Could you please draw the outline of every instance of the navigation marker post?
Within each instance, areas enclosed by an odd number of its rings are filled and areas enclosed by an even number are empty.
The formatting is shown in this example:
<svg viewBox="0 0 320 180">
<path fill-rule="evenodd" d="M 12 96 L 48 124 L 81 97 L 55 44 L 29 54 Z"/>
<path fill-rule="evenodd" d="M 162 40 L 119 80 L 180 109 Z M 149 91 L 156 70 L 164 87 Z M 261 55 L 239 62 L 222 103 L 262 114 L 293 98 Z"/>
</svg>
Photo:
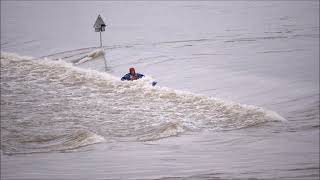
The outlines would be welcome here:
<svg viewBox="0 0 320 180">
<path fill-rule="evenodd" d="M 102 37 L 101 32 L 105 31 L 106 25 L 102 19 L 100 15 L 98 15 L 98 17 L 93 27 L 95 28 L 95 32 L 99 32 L 100 34 L 100 47 L 102 51 Z M 107 70 L 107 63 L 105 58 L 104 56 L 105 70 L 106 72 Z"/>
<path fill-rule="evenodd" d="M 100 34 L 100 47 L 102 47 L 102 39 L 101 32 L 105 31 L 106 24 L 105 24 L 100 15 L 98 15 L 98 17 L 94 25 L 95 31 L 95 32 L 99 32 Z"/>
</svg>

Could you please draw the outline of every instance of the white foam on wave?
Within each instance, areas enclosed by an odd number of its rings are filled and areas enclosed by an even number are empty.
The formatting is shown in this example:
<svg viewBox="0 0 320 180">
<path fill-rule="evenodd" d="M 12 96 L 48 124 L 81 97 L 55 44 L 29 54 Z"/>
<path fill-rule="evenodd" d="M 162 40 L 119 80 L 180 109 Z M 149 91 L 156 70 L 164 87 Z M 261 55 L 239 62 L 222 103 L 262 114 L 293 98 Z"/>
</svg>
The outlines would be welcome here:
<svg viewBox="0 0 320 180">
<path fill-rule="evenodd" d="M 72 62 L 76 65 L 78 65 L 86 62 L 100 57 L 104 57 L 105 53 L 104 49 L 103 48 L 99 48 L 99 49 L 94 50 L 88 53 L 87 55 L 77 59 L 78 60 Z"/>
<path fill-rule="evenodd" d="M 5 52 L 1 51 L 1 57 L 12 60 L 18 60 L 25 59 L 29 60 L 34 59 L 34 57 L 28 56 L 22 56 L 15 53 L 9 52 Z"/>
</svg>

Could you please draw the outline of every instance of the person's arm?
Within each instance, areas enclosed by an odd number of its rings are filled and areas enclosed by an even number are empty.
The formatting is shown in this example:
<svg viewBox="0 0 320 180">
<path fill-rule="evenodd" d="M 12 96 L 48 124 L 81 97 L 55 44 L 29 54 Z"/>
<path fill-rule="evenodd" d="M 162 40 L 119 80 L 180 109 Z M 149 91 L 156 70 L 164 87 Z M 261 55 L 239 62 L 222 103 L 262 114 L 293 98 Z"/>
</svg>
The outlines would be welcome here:
<svg viewBox="0 0 320 180">
<path fill-rule="evenodd" d="M 130 80 L 129 75 L 127 74 L 121 78 L 121 81 L 128 80 Z"/>
<path fill-rule="evenodd" d="M 139 79 L 145 76 L 142 74 L 137 73 L 138 79 Z"/>
</svg>

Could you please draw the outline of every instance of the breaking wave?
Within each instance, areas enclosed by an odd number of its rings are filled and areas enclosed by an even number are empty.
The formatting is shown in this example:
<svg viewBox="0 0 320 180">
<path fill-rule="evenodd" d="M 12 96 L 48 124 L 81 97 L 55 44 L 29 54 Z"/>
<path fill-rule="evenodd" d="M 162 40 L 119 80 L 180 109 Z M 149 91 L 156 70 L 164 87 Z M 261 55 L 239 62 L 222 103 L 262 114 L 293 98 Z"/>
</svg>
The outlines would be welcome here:
<svg viewBox="0 0 320 180">
<path fill-rule="evenodd" d="M 52 130 L 46 132 L 41 133 L 30 131 L 29 133 L 24 131 L 20 132 L 10 132 L 2 143 L 3 143 L 2 149 L 5 153 L 10 154 L 14 154 L 37 153 L 41 153 L 55 151 L 60 151 L 65 152 L 72 151 L 79 148 L 98 143 L 104 142 L 105 140 L 103 137 L 89 131 L 80 129 L 79 130 L 59 132 Z"/>
<path fill-rule="evenodd" d="M 281 121 L 286 120 L 276 113 L 259 107 L 231 102 L 220 99 L 162 87 L 152 87 L 147 79 L 130 82 L 124 82 L 109 74 L 77 67 L 63 61 L 54 61 L 43 59 L 34 59 L 7 53 L 1 53 L 1 131 L 2 143 L 1 148 L 4 153 L 26 153 L 70 150 L 97 143 L 124 138 L 129 140 L 150 141 L 179 135 L 187 131 L 216 130 L 230 130 L 248 127 L 272 121 Z"/>
</svg>

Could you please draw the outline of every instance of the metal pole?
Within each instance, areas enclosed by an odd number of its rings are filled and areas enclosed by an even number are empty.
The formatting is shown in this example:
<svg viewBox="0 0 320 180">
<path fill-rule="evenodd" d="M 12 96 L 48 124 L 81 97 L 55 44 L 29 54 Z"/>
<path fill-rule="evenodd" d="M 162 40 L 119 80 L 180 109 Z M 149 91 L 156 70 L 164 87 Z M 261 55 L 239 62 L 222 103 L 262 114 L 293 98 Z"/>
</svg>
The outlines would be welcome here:
<svg viewBox="0 0 320 180">
<path fill-rule="evenodd" d="M 104 58 L 105 69 L 105 73 L 107 70 L 107 63 L 104 55 L 103 60 Z M 102 41 L 101 30 L 100 33 L 100 48 L 102 48 Z"/>
<path fill-rule="evenodd" d="M 102 47 L 102 43 L 101 30 L 100 33 L 100 47 Z"/>
</svg>

